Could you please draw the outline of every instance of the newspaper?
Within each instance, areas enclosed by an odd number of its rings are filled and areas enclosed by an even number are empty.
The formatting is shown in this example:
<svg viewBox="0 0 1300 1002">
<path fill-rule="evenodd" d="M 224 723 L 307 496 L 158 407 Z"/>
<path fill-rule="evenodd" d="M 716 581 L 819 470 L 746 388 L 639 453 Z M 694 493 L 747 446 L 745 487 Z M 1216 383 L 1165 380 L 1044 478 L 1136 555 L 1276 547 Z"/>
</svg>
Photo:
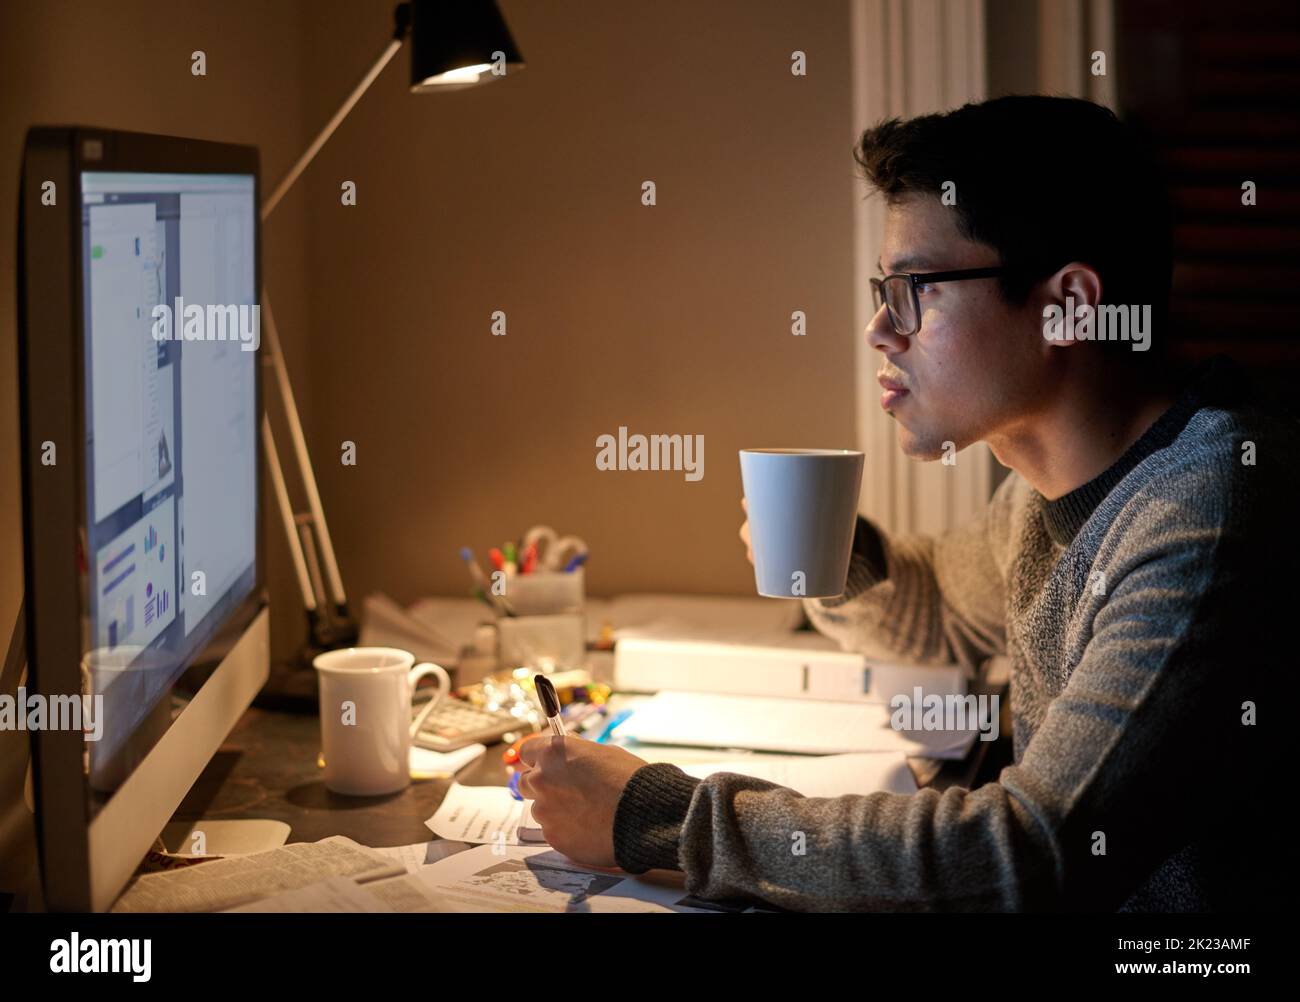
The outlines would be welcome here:
<svg viewBox="0 0 1300 1002">
<path fill-rule="evenodd" d="M 441 912 L 450 910 L 435 893 L 416 880 L 411 874 L 359 884 L 346 877 L 334 877 L 303 888 L 284 892 L 255 902 L 226 910 L 233 913 L 394 913 Z"/>
<path fill-rule="evenodd" d="M 227 910 L 233 912 L 309 913 L 314 912 L 398 913 L 450 911 L 438 895 L 414 875 L 444 858 L 471 848 L 465 843 L 436 839 L 406 846 L 377 848 L 373 850 L 402 864 L 408 872 L 404 876 L 371 880 L 362 884 L 346 877 L 332 877 L 302 888 L 283 892 L 250 904 L 242 905 Z"/>
<path fill-rule="evenodd" d="M 250 903 L 286 891 L 298 890 L 332 877 L 346 877 L 359 884 L 405 874 L 408 868 L 400 861 L 363 846 L 343 836 L 333 836 L 314 843 L 291 843 L 266 852 L 222 858 L 173 871 L 139 876 L 112 906 L 112 912 L 191 912 L 218 911 Z"/>
<path fill-rule="evenodd" d="M 710 913 L 758 910 L 747 901 L 728 904 L 699 900 L 684 890 L 685 875 L 675 871 L 654 870 L 634 876 L 620 870 L 580 865 L 548 847 L 482 845 L 450 856 L 405 878 L 410 882 L 420 882 L 436 901 L 438 911 L 457 912 L 559 913 L 572 912 L 603 913 Z"/>
</svg>

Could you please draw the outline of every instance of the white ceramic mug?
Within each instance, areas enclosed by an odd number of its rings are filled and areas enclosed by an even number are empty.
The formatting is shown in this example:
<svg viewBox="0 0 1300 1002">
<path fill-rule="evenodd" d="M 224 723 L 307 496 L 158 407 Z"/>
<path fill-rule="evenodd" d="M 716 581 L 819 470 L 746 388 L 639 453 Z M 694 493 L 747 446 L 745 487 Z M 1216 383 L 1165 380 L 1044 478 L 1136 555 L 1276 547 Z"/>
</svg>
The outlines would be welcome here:
<svg viewBox="0 0 1300 1002">
<path fill-rule="evenodd" d="M 414 664 L 414 655 L 398 648 L 370 647 L 330 651 L 317 656 L 312 663 L 318 673 L 325 786 L 337 793 L 361 796 L 387 794 L 403 790 L 410 782 L 409 757 L 412 739 L 435 704 L 450 690 L 450 677 L 441 666 L 431 663 Z M 439 689 L 416 720 L 411 719 L 412 698 L 417 682 L 428 674 L 438 677 Z"/>
<path fill-rule="evenodd" d="M 777 598 L 834 597 L 845 591 L 855 528 L 864 454 L 856 451 L 825 449 L 752 449 L 739 452 L 757 589 L 760 595 Z"/>
</svg>

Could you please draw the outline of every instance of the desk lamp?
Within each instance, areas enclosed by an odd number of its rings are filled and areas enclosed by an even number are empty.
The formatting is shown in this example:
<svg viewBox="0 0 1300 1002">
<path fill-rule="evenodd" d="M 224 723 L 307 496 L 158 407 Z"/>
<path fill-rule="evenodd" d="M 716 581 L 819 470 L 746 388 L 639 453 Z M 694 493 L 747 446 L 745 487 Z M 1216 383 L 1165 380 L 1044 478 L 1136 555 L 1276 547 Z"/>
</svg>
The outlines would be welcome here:
<svg viewBox="0 0 1300 1002">
<path fill-rule="evenodd" d="M 395 7 L 393 36 L 379 57 L 261 207 L 261 217 L 264 222 L 377 77 L 409 37 L 411 54 L 411 92 L 417 94 L 448 92 L 491 82 L 525 66 L 495 0 L 412 0 Z M 263 363 L 273 370 L 285 412 L 290 439 L 307 498 L 308 511 L 296 513 L 291 503 L 269 418 L 263 413 L 261 434 L 276 499 L 308 620 L 309 640 L 303 656 L 307 666 L 318 651 L 355 644 L 359 627 L 349 608 L 265 287 L 260 307 L 270 352 L 263 355 Z M 273 669 L 271 689 L 314 688 L 315 672 L 296 672 L 279 678 Z"/>
</svg>

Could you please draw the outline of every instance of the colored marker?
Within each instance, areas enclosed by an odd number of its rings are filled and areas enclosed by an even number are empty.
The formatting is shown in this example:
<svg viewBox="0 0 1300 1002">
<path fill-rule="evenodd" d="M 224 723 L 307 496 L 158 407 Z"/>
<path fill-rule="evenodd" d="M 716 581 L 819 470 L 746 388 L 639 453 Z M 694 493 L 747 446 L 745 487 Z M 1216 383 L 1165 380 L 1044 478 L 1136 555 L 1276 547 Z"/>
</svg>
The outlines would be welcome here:
<svg viewBox="0 0 1300 1002">
<path fill-rule="evenodd" d="M 601 744 L 606 743 L 614 730 L 622 723 L 631 716 L 633 710 L 627 709 L 615 714 L 599 735 L 595 738 L 595 742 Z"/>
</svg>

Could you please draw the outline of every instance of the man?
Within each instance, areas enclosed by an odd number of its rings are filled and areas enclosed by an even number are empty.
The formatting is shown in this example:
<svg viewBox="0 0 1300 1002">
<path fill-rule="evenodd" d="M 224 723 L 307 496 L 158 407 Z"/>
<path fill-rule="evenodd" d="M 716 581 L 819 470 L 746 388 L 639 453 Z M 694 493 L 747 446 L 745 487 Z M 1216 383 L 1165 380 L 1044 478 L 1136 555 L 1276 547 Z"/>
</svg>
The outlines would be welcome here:
<svg viewBox="0 0 1300 1002">
<path fill-rule="evenodd" d="M 1222 358 L 1176 380 L 1163 360 L 1172 245 L 1163 186 L 1127 129 L 1107 110 L 1073 98 L 1013 97 L 869 129 L 854 154 L 887 208 L 874 315 L 865 333 L 880 357 L 879 380 L 904 453 L 926 460 L 983 440 L 1011 472 L 976 523 L 936 538 L 890 536 L 860 517 L 844 596 L 804 602 L 813 624 L 849 650 L 925 662 L 957 661 L 973 671 L 992 654 L 1010 658 L 1015 763 L 982 788 L 813 799 L 765 782 L 724 773 L 697 781 L 670 764 L 648 764 L 626 751 L 576 739 L 540 739 L 524 745 L 521 784 L 551 845 L 579 861 L 639 872 L 658 866 L 683 869 L 690 892 L 712 898 L 750 897 L 791 909 L 1005 909 L 1199 910 L 1245 908 L 1266 893 L 1265 873 L 1279 862 L 1262 842 L 1280 827 L 1264 810 L 1265 735 L 1282 711 L 1265 689 L 1282 669 L 1285 596 L 1264 572 L 1270 561 L 1294 573 L 1297 535 L 1283 517 L 1296 496 L 1295 423 L 1253 409 L 1239 372 Z"/>
</svg>

